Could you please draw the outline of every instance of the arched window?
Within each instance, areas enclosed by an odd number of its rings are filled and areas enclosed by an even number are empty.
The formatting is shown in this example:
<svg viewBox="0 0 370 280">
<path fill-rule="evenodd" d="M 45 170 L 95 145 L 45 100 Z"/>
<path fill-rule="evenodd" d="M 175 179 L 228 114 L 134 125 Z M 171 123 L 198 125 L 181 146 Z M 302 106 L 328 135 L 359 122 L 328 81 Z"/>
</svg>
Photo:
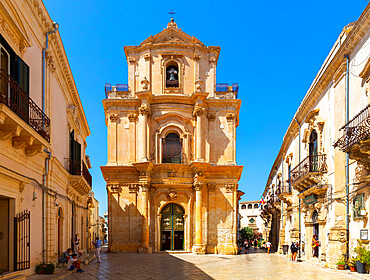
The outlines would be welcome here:
<svg viewBox="0 0 370 280">
<path fill-rule="evenodd" d="M 248 209 L 252 209 L 252 207 L 253 209 L 252 204 L 248 204 Z"/>
<path fill-rule="evenodd" d="M 169 133 L 163 140 L 163 152 L 162 163 L 182 163 L 182 144 L 179 136 L 175 133 Z"/>
<path fill-rule="evenodd" d="M 246 205 L 244 203 L 242 206 L 241 204 L 241 209 L 246 209 Z"/>
<path fill-rule="evenodd" d="M 166 86 L 167 88 L 171 87 L 175 87 L 175 88 L 179 87 L 179 72 L 177 63 L 173 62 L 171 62 L 167 65 L 166 70 Z"/>
<path fill-rule="evenodd" d="M 311 133 L 310 137 L 309 146 L 309 158 L 310 168 L 310 172 L 313 172 L 318 170 L 318 160 L 317 153 L 318 155 L 317 142 L 317 133 L 314 129 Z"/>
<path fill-rule="evenodd" d="M 258 204 L 254 204 L 254 209 L 257 209 L 259 207 Z"/>
</svg>

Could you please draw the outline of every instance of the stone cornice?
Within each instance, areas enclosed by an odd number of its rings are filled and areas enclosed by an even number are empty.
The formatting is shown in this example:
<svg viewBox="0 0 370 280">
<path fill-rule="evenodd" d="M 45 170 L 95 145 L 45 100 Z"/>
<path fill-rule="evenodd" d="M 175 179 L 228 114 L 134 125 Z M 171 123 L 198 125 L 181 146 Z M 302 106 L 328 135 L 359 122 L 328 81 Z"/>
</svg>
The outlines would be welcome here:
<svg viewBox="0 0 370 280">
<path fill-rule="evenodd" d="M 71 97 L 74 105 L 78 108 L 78 114 L 82 124 L 82 128 L 84 137 L 90 136 L 90 131 L 77 89 L 70 67 L 65 51 L 59 32 L 52 35 L 53 40 L 50 40 L 50 47 L 53 51 L 56 56 L 55 63 L 56 68 L 59 70 L 67 87 Z M 42 1 L 40 0 L 26 0 L 27 3 L 34 15 L 36 19 L 39 24 L 41 29 L 44 34 L 49 31 L 53 29 L 53 22 L 50 17 Z"/>
</svg>

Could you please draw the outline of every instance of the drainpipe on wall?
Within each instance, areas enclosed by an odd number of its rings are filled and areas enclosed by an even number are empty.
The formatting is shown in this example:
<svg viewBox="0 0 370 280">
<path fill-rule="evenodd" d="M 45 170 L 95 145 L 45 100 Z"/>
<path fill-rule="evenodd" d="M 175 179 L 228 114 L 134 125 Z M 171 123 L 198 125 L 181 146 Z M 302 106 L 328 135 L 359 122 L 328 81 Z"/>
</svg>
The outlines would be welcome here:
<svg viewBox="0 0 370 280">
<path fill-rule="evenodd" d="M 346 248 L 346 252 L 345 256 L 346 262 L 346 266 L 348 266 L 349 249 L 349 196 L 349 155 L 350 154 L 346 153 L 346 164 L 345 173 L 346 197 Z M 346 59 L 346 84 L 345 88 L 346 90 L 346 94 L 345 123 L 347 124 L 349 120 L 349 56 L 348 54 L 344 56 Z M 348 137 L 347 140 L 345 141 L 348 141 Z"/>
<path fill-rule="evenodd" d="M 49 35 L 54 33 L 58 30 L 59 26 L 56 22 L 53 22 L 54 30 L 50 31 L 46 33 L 46 37 L 45 48 L 43 48 L 42 55 L 42 110 L 45 114 L 45 82 L 46 76 L 45 78 L 46 68 L 46 52 L 48 48 L 48 37 Z"/>
<path fill-rule="evenodd" d="M 284 217 L 283 213 L 284 209 L 284 203 L 282 199 L 281 202 L 281 222 L 280 233 L 281 231 L 284 227 Z M 284 158 L 283 156 L 282 163 L 282 174 L 281 187 L 281 191 L 285 190 L 284 189 Z M 283 240 L 281 240 L 281 244 L 284 245 L 285 245 L 285 239 Z M 285 234 L 284 235 L 285 237 Z"/>
<path fill-rule="evenodd" d="M 298 257 L 297 261 L 301 261 L 301 249 L 302 245 L 301 238 L 301 200 L 299 197 L 299 246 Z M 301 161 L 301 137 L 300 133 L 301 129 L 301 125 L 296 118 L 295 116 L 294 119 L 298 125 L 299 127 L 299 160 L 299 164 Z"/>
<path fill-rule="evenodd" d="M 45 172 L 43 175 L 43 184 L 42 203 L 42 222 L 43 242 L 43 263 L 46 263 L 46 207 L 45 203 L 46 189 L 46 181 L 49 170 L 49 161 L 51 157 L 51 152 L 47 151 L 49 150 L 44 149 L 44 152 L 48 154 L 48 156 L 45 160 Z"/>
</svg>

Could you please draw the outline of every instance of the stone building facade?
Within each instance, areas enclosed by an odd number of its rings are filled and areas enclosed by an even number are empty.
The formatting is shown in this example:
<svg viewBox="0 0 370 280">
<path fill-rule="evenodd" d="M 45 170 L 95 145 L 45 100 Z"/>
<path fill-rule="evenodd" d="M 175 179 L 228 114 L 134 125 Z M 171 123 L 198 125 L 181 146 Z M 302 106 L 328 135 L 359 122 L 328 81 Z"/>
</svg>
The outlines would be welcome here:
<svg viewBox="0 0 370 280">
<path fill-rule="evenodd" d="M 260 201 L 255 200 L 257 201 L 240 201 L 239 204 L 239 213 L 240 219 L 239 226 L 240 230 L 242 228 L 248 227 L 252 228 L 255 232 L 259 232 L 263 234 L 265 226 L 265 222 L 262 218 L 261 216 L 261 212 Z"/>
<path fill-rule="evenodd" d="M 346 26 L 335 43 L 292 120 L 284 137 L 283 143 L 269 175 L 264 193 L 267 203 L 263 208 L 263 214 L 271 223 L 270 238 L 277 243 L 281 252 L 281 245 L 288 245 L 294 240 L 302 239 L 303 259 L 313 259 L 313 251 L 311 247 L 312 238 L 315 233 L 321 243 L 317 259 L 333 266 L 343 254 L 355 255 L 353 249 L 357 244 L 357 239 L 368 239 L 369 224 L 368 215 L 370 208 L 368 145 L 370 135 L 369 120 L 370 58 L 370 5 L 368 5 L 357 21 Z M 347 205 L 349 219 L 347 224 Z M 348 165 L 346 159 L 348 153 Z M 348 197 L 346 190 L 348 185 Z M 346 246 L 348 239 L 348 250 Z"/>
<path fill-rule="evenodd" d="M 235 147 L 236 129 L 241 101 L 237 99 L 238 85 L 216 84 L 216 68 L 220 47 L 207 47 L 197 39 L 188 35 L 179 29 L 172 19 L 165 30 L 146 39 L 138 46 L 129 46 L 124 48 L 128 65 L 128 85 L 106 86 L 106 97 L 103 101 L 108 131 L 108 163 L 100 168 L 107 183 L 108 203 L 109 251 L 148 252 L 167 250 L 182 250 L 201 254 L 208 253 L 236 254 L 238 183 L 243 167 L 236 164 Z"/>
<path fill-rule="evenodd" d="M 15 1 L 1 1 L 0 6 L 0 161 L 0 248 L 0 269 L 9 272 L 17 270 L 33 273 L 35 265 L 41 262 L 51 262 L 56 260 L 58 255 L 72 245 L 74 233 L 79 233 L 81 241 L 80 246 L 82 250 L 86 250 L 88 193 L 91 189 L 91 177 L 88 170 L 90 166 L 89 158 L 85 155 L 86 139 L 90 132 L 63 46 L 57 25 L 50 18 L 41 0 Z"/>
</svg>

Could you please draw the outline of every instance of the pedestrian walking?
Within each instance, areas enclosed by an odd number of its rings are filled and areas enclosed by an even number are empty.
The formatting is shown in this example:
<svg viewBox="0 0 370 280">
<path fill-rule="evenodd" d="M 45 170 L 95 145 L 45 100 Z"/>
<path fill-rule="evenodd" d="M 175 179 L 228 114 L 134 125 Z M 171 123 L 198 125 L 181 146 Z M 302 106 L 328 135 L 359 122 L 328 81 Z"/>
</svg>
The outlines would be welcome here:
<svg viewBox="0 0 370 280">
<path fill-rule="evenodd" d="M 267 254 L 271 253 L 270 252 L 270 249 L 272 245 L 268 240 L 266 244 L 267 248 Z"/>
<path fill-rule="evenodd" d="M 293 241 L 290 247 L 291 247 L 291 257 L 292 261 L 295 261 L 296 259 L 297 254 L 298 250 L 297 242 Z"/>
<path fill-rule="evenodd" d="M 96 250 L 96 254 L 98 259 L 97 263 L 100 263 L 101 261 L 101 249 L 102 241 L 98 238 L 100 237 L 96 237 L 96 241 L 94 242 L 93 243 L 94 247 L 95 245 Z"/>
<path fill-rule="evenodd" d="M 248 245 L 248 241 L 246 238 L 244 241 L 245 253 L 247 253 Z"/>
<path fill-rule="evenodd" d="M 74 242 L 74 253 L 78 255 L 79 253 L 79 244 L 80 240 L 79 235 L 78 233 L 75 233 Z"/>
</svg>

